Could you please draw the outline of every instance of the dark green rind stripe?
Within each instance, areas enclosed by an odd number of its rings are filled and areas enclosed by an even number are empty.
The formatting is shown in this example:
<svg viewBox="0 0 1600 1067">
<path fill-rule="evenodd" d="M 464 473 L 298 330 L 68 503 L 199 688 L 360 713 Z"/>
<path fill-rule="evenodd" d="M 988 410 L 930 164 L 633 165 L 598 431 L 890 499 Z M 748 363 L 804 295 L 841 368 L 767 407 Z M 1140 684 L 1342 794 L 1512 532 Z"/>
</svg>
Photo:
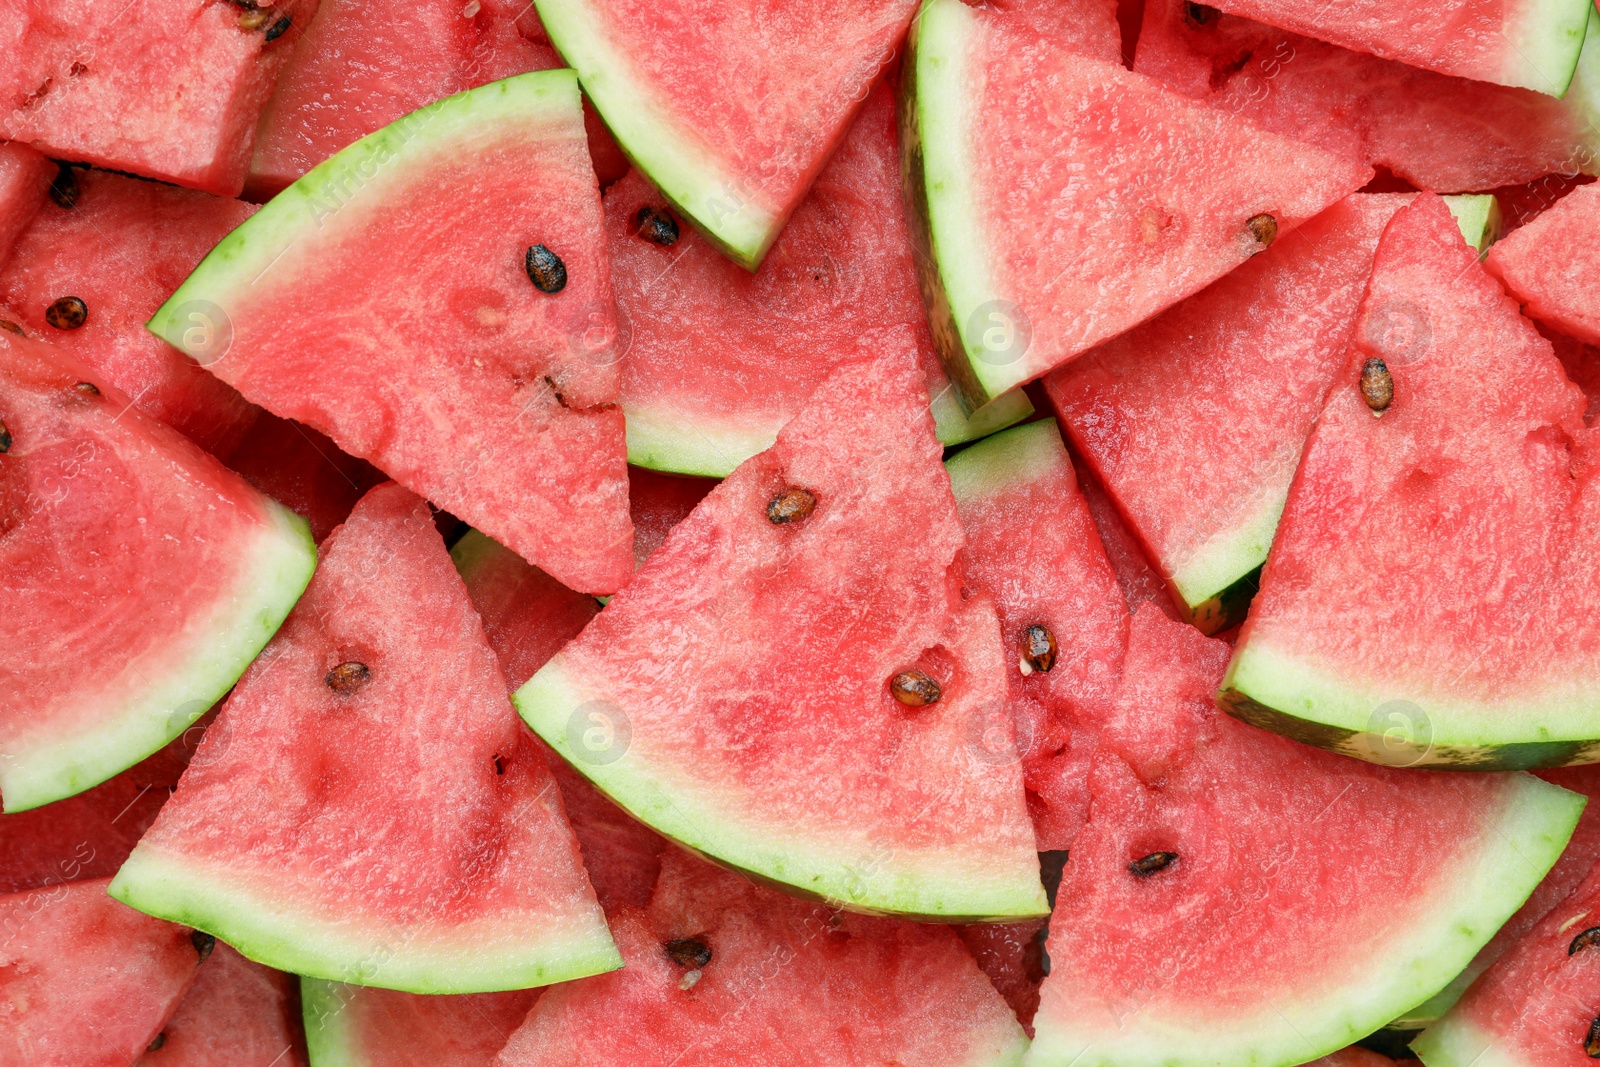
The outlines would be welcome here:
<svg viewBox="0 0 1600 1067">
<path fill-rule="evenodd" d="M 1219 593 L 1198 605 L 1190 606 L 1183 604 L 1181 597 L 1174 595 L 1173 599 L 1188 621 L 1209 636 L 1214 635 L 1243 622 L 1254 596 L 1259 589 L 1261 566 L 1258 565 L 1248 573 L 1240 577 Z"/>
</svg>

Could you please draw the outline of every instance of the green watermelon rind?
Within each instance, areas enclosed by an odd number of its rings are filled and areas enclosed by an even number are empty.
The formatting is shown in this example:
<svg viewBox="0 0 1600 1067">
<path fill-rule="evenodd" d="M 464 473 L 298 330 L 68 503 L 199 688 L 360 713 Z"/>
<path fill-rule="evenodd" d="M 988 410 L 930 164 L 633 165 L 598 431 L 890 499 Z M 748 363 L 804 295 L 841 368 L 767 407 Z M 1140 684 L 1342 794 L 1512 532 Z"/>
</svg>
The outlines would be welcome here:
<svg viewBox="0 0 1600 1067">
<path fill-rule="evenodd" d="M 1465 1019 L 1447 1017 L 1412 1041 L 1410 1047 L 1426 1067 L 1545 1067 L 1545 1065 L 1511 1054 L 1496 1039 Z"/>
<path fill-rule="evenodd" d="M 1584 46 L 1579 56 L 1573 77 L 1563 101 L 1574 117 L 1574 125 L 1587 133 L 1580 158 L 1574 159 L 1570 168 L 1571 173 L 1593 174 L 1600 170 L 1600 12 L 1591 5 L 1588 11 Z"/>
<path fill-rule="evenodd" d="M 136 670 L 138 693 L 95 694 L 88 698 L 104 705 L 96 730 L 27 749 L 18 747 L 0 758 L 0 791 L 6 813 L 27 810 L 77 794 L 107 780 L 167 745 L 222 699 L 281 626 L 307 586 L 316 567 L 316 548 L 305 519 L 263 496 L 264 521 L 252 544 L 238 546 L 240 554 L 247 562 L 233 587 L 210 608 L 209 616 L 202 619 L 198 610 L 175 641 L 189 645 L 181 666 L 160 677 Z"/>
<path fill-rule="evenodd" d="M 1502 84 L 1525 88 L 1560 98 L 1567 93 L 1577 70 L 1594 6 L 1591 0 L 1531 0 L 1521 5 L 1520 20 L 1504 29 L 1507 63 L 1501 74 Z"/>
<path fill-rule="evenodd" d="M 622 960 L 603 920 L 596 917 L 590 931 L 560 936 L 534 929 L 508 929 L 506 922 L 490 919 L 451 927 L 449 939 L 430 943 L 396 923 L 358 932 L 349 920 L 331 918 L 315 908 L 285 905 L 231 883 L 224 872 L 204 871 L 191 858 L 143 845 L 127 860 L 107 888 L 111 896 L 146 914 L 210 933 L 259 964 L 303 976 L 424 994 L 450 994 L 524 989 L 568 981 L 621 968 Z"/>
<path fill-rule="evenodd" d="M 745 826 L 735 811 L 713 811 L 709 805 L 696 809 L 678 801 L 685 795 L 629 749 L 611 762 L 599 763 L 570 735 L 573 712 L 605 697 L 569 676 L 559 652 L 512 696 L 523 721 L 608 797 L 653 829 L 699 855 L 786 891 L 854 911 L 945 923 L 1005 922 L 1044 917 L 1050 912 L 1041 883 L 1011 877 L 1012 872 L 994 871 L 992 879 L 909 868 L 906 863 L 861 864 L 860 857 L 812 853 L 796 847 L 795 841 Z"/>
<path fill-rule="evenodd" d="M 1561 854 L 1584 807 L 1586 798 L 1527 775 L 1517 775 L 1497 818 L 1483 828 L 1476 857 L 1450 856 L 1450 878 L 1435 903 L 1409 902 L 1418 918 L 1361 969 L 1363 983 L 1335 992 L 1320 989 L 1312 999 L 1296 1003 L 1293 989 L 1280 989 L 1263 998 L 1256 1018 L 1207 1017 L 1204 1028 L 1213 1040 L 1197 1041 L 1195 1020 L 1152 1018 L 1148 1009 L 1102 1032 L 1066 1033 L 1050 1016 L 1048 995 L 1035 1020 L 1035 1039 L 1023 1067 L 1209 1067 L 1218 1063 L 1272 1067 L 1307 1062 L 1356 1042 L 1398 1015 L 1429 998 L 1456 976 L 1527 898 Z M 1275 1040 L 1264 1042 L 1256 1035 L 1274 1033 Z M 1187 1055 L 1174 1056 L 1173 1049 L 1187 1049 Z"/>
<path fill-rule="evenodd" d="M 306 1040 L 307 1057 L 310 1067 L 375 1067 L 352 1046 L 350 1027 L 343 1025 L 345 1006 L 340 990 L 350 987 L 343 983 L 301 976 L 299 982 L 303 1028 Z"/>
<path fill-rule="evenodd" d="M 589 0 L 534 0 L 548 38 L 566 63 L 576 70 L 584 90 L 628 159 L 718 249 L 747 270 L 756 270 L 787 219 L 759 203 L 756 191 L 740 176 L 720 166 L 711 150 L 664 111 L 635 75 L 629 57 L 606 40 L 598 10 L 602 5 Z"/>
</svg>

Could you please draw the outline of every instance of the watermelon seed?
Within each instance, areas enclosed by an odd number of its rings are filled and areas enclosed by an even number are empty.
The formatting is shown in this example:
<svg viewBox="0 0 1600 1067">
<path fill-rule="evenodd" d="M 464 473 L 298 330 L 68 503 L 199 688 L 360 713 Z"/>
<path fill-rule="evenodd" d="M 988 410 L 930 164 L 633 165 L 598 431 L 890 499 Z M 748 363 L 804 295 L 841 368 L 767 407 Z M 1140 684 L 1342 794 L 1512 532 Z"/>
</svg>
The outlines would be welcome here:
<svg viewBox="0 0 1600 1067">
<path fill-rule="evenodd" d="M 525 269 L 531 281 L 538 290 L 547 294 L 559 293 L 567 284 L 567 270 L 561 258 L 543 244 L 536 244 L 528 248 L 525 258 Z"/>
<path fill-rule="evenodd" d="M 371 676 L 369 668 L 365 664 L 355 661 L 347 661 L 338 665 L 328 672 L 325 678 L 325 683 L 329 688 L 342 695 L 352 695 L 367 685 Z"/>
<path fill-rule="evenodd" d="M 4 319 L 0 319 L 0 329 L 21 336 L 25 335 L 23 329 L 17 324 L 9 320 Z"/>
<path fill-rule="evenodd" d="M 921 707 L 937 703 L 942 698 L 942 689 L 936 681 L 923 671 L 914 669 L 896 674 L 890 684 L 891 691 L 897 701 L 904 705 L 912 707 Z"/>
<path fill-rule="evenodd" d="M 46 309 L 45 317 L 48 324 L 60 330 L 76 330 L 86 323 L 88 311 L 85 301 L 75 296 L 65 296 L 56 300 Z"/>
<path fill-rule="evenodd" d="M 680 990 L 687 991 L 693 988 L 699 981 L 704 973 L 699 969 L 695 969 L 687 972 L 680 978 L 679 985 Z"/>
<path fill-rule="evenodd" d="M 157 1034 L 155 1038 L 150 1042 L 146 1049 L 147 1052 L 154 1052 L 160 1049 L 166 1044 L 167 1036 L 164 1031 Z"/>
<path fill-rule="evenodd" d="M 269 44 L 282 36 L 290 28 L 292 20 L 291 17 L 286 15 L 273 24 L 267 31 L 264 36 L 264 41 Z"/>
<path fill-rule="evenodd" d="M 1600 1059 L 1600 1016 L 1597 1016 L 1590 1024 L 1584 1045 L 1585 1052 L 1591 1058 Z"/>
<path fill-rule="evenodd" d="M 1271 213 L 1262 213 L 1251 217 L 1245 225 L 1262 251 L 1274 242 L 1278 234 L 1278 224 L 1276 219 Z"/>
<path fill-rule="evenodd" d="M 668 957 L 676 965 L 698 969 L 706 966 L 712 958 L 712 951 L 705 943 L 697 938 L 681 938 L 668 941 L 663 946 Z"/>
<path fill-rule="evenodd" d="M 1569 945 L 1568 952 L 1569 957 L 1584 949 L 1593 947 L 1600 943 L 1600 926 L 1587 928 L 1574 938 Z"/>
<path fill-rule="evenodd" d="M 1220 13 L 1217 9 L 1204 4 L 1190 2 L 1185 5 L 1184 19 L 1193 27 L 1200 28 L 1213 22 L 1219 17 Z"/>
<path fill-rule="evenodd" d="M 2 421 L 0 423 L 0 454 L 4 454 L 10 451 L 13 441 L 12 435 Z"/>
<path fill-rule="evenodd" d="M 74 384 L 73 389 L 79 394 L 85 397 L 97 397 L 101 395 L 101 391 L 92 382 L 84 381 L 80 381 Z"/>
<path fill-rule="evenodd" d="M 1130 863 L 1128 867 L 1129 871 L 1138 876 L 1147 877 L 1163 870 L 1179 860 L 1178 854 L 1172 852 L 1161 851 L 1151 853 Z"/>
<path fill-rule="evenodd" d="M 58 172 L 51 182 L 49 189 L 49 196 L 56 205 L 64 209 L 71 209 L 76 205 L 81 191 L 75 169 L 62 162 L 58 167 Z"/>
<path fill-rule="evenodd" d="M 813 512 L 817 503 L 815 495 L 808 490 L 797 487 L 787 487 L 771 500 L 766 509 L 766 516 L 772 524 L 783 525 L 803 520 Z"/>
<path fill-rule="evenodd" d="M 78 61 L 74 61 L 69 69 L 69 76 L 78 77 L 88 72 L 88 67 L 83 63 Z"/>
<path fill-rule="evenodd" d="M 199 930 L 192 930 L 190 937 L 191 943 L 198 955 L 200 961 L 204 962 L 212 952 L 215 944 L 215 938 L 211 935 Z"/>
<path fill-rule="evenodd" d="M 248 7 L 238 16 L 238 24 L 241 29 L 247 31 L 256 31 L 265 25 L 272 13 L 268 10 Z"/>
<path fill-rule="evenodd" d="M 1048 673 L 1053 666 L 1057 655 L 1058 647 L 1053 633 L 1043 624 L 1034 624 L 1027 627 L 1022 633 L 1022 648 L 1023 662 L 1032 670 Z"/>
<path fill-rule="evenodd" d="M 1393 398 L 1393 385 L 1392 376 L 1384 360 L 1377 357 L 1371 357 L 1365 360 L 1361 373 L 1359 386 L 1363 398 L 1369 408 L 1378 414 L 1384 411 L 1391 405 Z"/>
<path fill-rule="evenodd" d="M 665 247 L 675 244 L 680 235 L 678 224 L 667 211 L 648 206 L 644 206 L 635 214 L 631 228 L 633 234 L 658 245 Z"/>
<path fill-rule="evenodd" d="M 497 754 L 493 757 L 493 762 L 497 776 L 504 774 L 504 764 L 501 756 Z"/>
</svg>

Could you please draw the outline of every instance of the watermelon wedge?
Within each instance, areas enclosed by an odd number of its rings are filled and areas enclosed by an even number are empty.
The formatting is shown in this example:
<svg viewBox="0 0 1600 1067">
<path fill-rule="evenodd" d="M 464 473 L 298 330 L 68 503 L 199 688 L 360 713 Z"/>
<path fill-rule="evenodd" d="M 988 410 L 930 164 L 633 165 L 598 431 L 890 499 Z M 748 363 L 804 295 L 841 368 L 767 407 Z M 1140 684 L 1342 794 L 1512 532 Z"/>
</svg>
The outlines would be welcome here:
<svg viewBox="0 0 1600 1067">
<path fill-rule="evenodd" d="M 46 157 L 25 145 L 7 142 L 0 144 L 0 265 L 4 262 L 16 238 L 28 224 L 43 201 L 58 172 L 57 165 Z"/>
<path fill-rule="evenodd" d="M 686 226 L 674 235 L 640 220 L 673 219 L 664 198 L 636 171 L 611 188 L 605 196 L 608 238 L 619 310 L 625 333 L 621 401 L 626 415 L 630 463 L 655 469 L 720 477 L 766 447 L 834 367 L 896 345 L 914 345 L 921 361 L 940 439 L 946 445 L 970 440 L 1024 418 L 1033 410 L 1024 393 L 1013 391 L 967 419 L 939 365 L 922 304 L 901 195 L 893 94 L 883 83 L 871 92 L 842 144 L 785 228 L 767 262 L 753 275 L 733 264 Z"/>
<path fill-rule="evenodd" d="M 306 1067 L 304 1039 L 295 1010 L 293 977 L 249 961 L 219 941 L 178 1008 L 136 1064 L 141 1067 Z"/>
<path fill-rule="evenodd" d="M 142 326 L 149 317 L 218 242 L 253 213 L 250 204 L 99 171 L 72 168 L 62 171 L 52 195 L 17 239 L 12 255 L 0 268 L 0 304 L 30 335 L 64 347 L 133 400 L 135 406 L 177 430 L 224 461 L 248 432 L 259 411 L 231 388 Z M 84 321 L 60 318 L 58 300 L 80 300 Z"/>
<path fill-rule="evenodd" d="M 1346 365 L 1306 446 L 1262 581 L 1220 697 L 1232 714 L 1302 740 L 1379 762 L 1498 769 L 1592 762 L 1600 758 L 1600 641 L 1593 622 L 1600 604 L 1600 489 L 1594 439 L 1582 422 L 1585 403 L 1542 338 L 1468 250 L 1442 201 L 1426 193 L 1394 217 L 1383 236 Z"/>
<path fill-rule="evenodd" d="M 1169 585 L 1155 570 L 1141 544 L 1131 531 L 1095 474 L 1079 457 L 1073 456 L 1073 464 L 1077 482 L 1087 504 L 1103 547 L 1115 573 L 1129 611 L 1137 610 L 1140 605 L 1147 603 L 1175 620 L 1183 617 L 1172 601 Z"/>
<path fill-rule="evenodd" d="M 240 5 L 200 0 L 143 0 L 132 26 L 126 6 L 46 0 L 19 0 L 10 4 L 0 36 L 0 52 L 9 58 L 0 71 L 0 92 L 8 104 L 0 113 L 0 139 L 30 143 L 51 156 L 139 174 L 230 197 L 242 190 L 258 117 L 300 30 L 317 8 L 317 0 L 279 0 L 265 10 L 268 17 Z"/>
<path fill-rule="evenodd" d="M 550 70 L 500 81 L 435 103 L 355 143 L 306 175 L 222 242 L 150 321 L 150 327 L 262 406 L 313 427 L 582 592 L 612 592 L 632 575 L 622 412 L 616 409 L 615 327 L 595 181 L 587 153 L 576 81 L 572 73 Z M 405 263 L 400 277 L 383 265 Z"/>
<path fill-rule="evenodd" d="M 426 996 L 305 978 L 301 980 L 301 995 L 311 1067 L 489 1067 L 512 1033 L 522 1024 L 542 990 L 533 989 L 448 996 Z"/>
<path fill-rule="evenodd" d="M 918 368 L 899 353 L 840 370 L 782 430 L 773 448 L 747 461 L 707 496 L 591 624 L 516 693 L 522 717 L 560 754 L 630 813 L 662 834 L 732 867 L 849 908 L 956 921 L 1022 919 L 1046 911 L 1016 760 L 994 759 L 982 741 L 992 725 L 996 751 L 1008 745 L 1003 661 L 993 607 L 983 598 L 963 602 L 956 558 L 963 542 Z"/>
<path fill-rule="evenodd" d="M 306 585 L 316 560 L 304 523 L 167 428 L 133 410 L 124 396 L 52 347 L 0 331 L 0 584 L 7 590 L 0 654 L 0 793 L 7 813 L 28 809 L 81 792 L 140 761 L 183 732 L 227 690 L 276 630 Z"/>
<path fill-rule="evenodd" d="M 1296 0 L 1221 0 L 1215 7 L 1350 49 L 1453 76 L 1533 90 L 1557 97 L 1564 96 L 1578 62 L 1592 5 L 1586 0 L 1447 0 L 1421 7 L 1396 5 L 1379 0 L 1343 0 L 1336 4 L 1307 5 Z"/>
<path fill-rule="evenodd" d="M 154 915 L 178 918 L 216 933 L 253 960 L 298 974 L 420 992 L 474 992 L 524 988 L 606 970 L 618 963 L 540 751 L 522 732 L 507 703 L 505 681 L 423 501 L 391 483 L 371 491 L 323 547 L 323 563 L 297 611 L 235 690 L 166 807 L 115 878 L 112 895 Z"/>
<path fill-rule="evenodd" d="M 710 479 L 661 475 L 647 469 L 631 467 L 629 471 L 630 489 L 630 510 L 635 532 L 634 549 L 636 565 L 641 565 L 663 543 L 671 529 L 689 515 L 716 483 Z"/>
<path fill-rule="evenodd" d="M 1205 286 L 1368 180 L 1368 167 L 1272 134 L 1189 100 L 1138 74 L 1077 54 L 1002 18 L 953 0 L 928 0 L 912 34 L 910 67 L 902 85 L 902 147 L 924 288 L 941 357 L 966 409 L 975 409 Z"/>
<path fill-rule="evenodd" d="M 1587 185 L 1575 189 L 1493 249 L 1487 262 L 1490 272 L 1499 278 L 1510 294 L 1522 304 L 1525 314 L 1590 345 L 1600 344 L 1600 301 L 1594 293 L 1600 278 L 1600 257 L 1594 249 L 1600 234 L 1600 185 Z"/>
<path fill-rule="evenodd" d="M 667 6 L 658 0 L 536 0 L 536 6 L 554 48 L 579 73 L 586 93 L 631 161 L 671 203 L 734 261 L 754 271 L 825 164 L 916 11 L 916 0 L 827 0 L 811 3 L 690 0 Z"/>
<path fill-rule="evenodd" d="M 25 891 L 0 898 L 0 1017 L 0 1063 L 10 1067 L 127 1067 L 146 1049 L 178 1006 L 201 964 L 213 950 L 212 937 L 143 915 L 107 897 L 104 878 Z"/>
<path fill-rule="evenodd" d="M 226 457 L 226 464 L 257 488 L 307 519 L 313 538 L 320 543 L 345 519 L 364 493 L 387 478 L 369 464 L 343 452 L 328 437 L 311 428 L 261 410 L 246 436 Z"/>
<path fill-rule="evenodd" d="M 1444 192 L 1483 191 L 1530 181 L 1552 172 L 1572 174 L 1600 167 L 1600 139 L 1594 120 L 1600 113 L 1600 47 L 1586 49 L 1569 92 L 1559 101 L 1540 93 L 1435 73 L 1178 0 L 1148 0 L 1133 69 L 1271 131 L 1309 141 L 1345 157 L 1384 168 L 1417 187 Z M 1590 15 L 1591 25 L 1600 26 L 1600 16 Z"/>
<path fill-rule="evenodd" d="M 496 1067 L 595 1067 L 614 1064 L 679 1065 L 807 1063 L 822 1067 L 851 1067 L 858 1064 L 914 1064 L 920 1067 L 986 1067 L 1018 1064 L 1027 1037 L 952 931 L 890 919 L 851 915 L 783 896 L 707 865 L 677 850 L 669 850 L 649 910 L 625 910 L 614 923 L 627 966 L 617 973 L 562 986 L 547 992 L 495 1061 Z"/>
</svg>

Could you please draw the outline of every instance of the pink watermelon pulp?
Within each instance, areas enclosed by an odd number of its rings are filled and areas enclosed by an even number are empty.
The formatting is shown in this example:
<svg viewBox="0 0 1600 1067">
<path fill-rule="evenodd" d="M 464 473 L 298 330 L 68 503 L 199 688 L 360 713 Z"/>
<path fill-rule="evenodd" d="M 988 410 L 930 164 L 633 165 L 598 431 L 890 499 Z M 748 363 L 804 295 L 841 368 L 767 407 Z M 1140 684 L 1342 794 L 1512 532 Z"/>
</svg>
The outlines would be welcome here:
<svg viewBox="0 0 1600 1067">
<path fill-rule="evenodd" d="M 1600 277 L 1600 258 L 1594 244 L 1600 237 L 1600 185 L 1578 187 L 1491 250 L 1486 266 L 1522 305 L 1525 314 L 1590 345 L 1600 344 L 1600 302 L 1595 293 L 1595 280 Z"/>
<path fill-rule="evenodd" d="M 1385 233 L 1343 371 L 1309 440 L 1221 698 L 1235 715 L 1306 741 L 1382 762 L 1496 769 L 1590 762 L 1600 757 L 1600 634 L 1594 621 L 1600 605 L 1600 490 L 1593 434 L 1583 426 L 1584 399 L 1540 336 L 1468 250 L 1442 201 L 1427 193 L 1396 215 Z M 1392 402 L 1377 416 L 1360 391 L 1363 376 L 1391 386 Z"/>
<path fill-rule="evenodd" d="M 387 479 L 367 462 L 346 454 L 329 439 L 314 429 L 261 411 L 242 441 L 226 455 L 226 464 L 259 489 L 306 519 L 313 537 L 320 544 L 346 517 L 365 492 Z"/>
<path fill-rule="evenodd" d="M 141 1067 L 306 1067 L 304 1040 L 296 1017 L 293 978 L 250 961 L 219 941 L 183 1000 L 136 1065 Z"/>
<path fill-rule="evenodd" d="M 1268 133 L 1172 93 L 1152 80 L 1085 56 L 959 0 L 935 0 L 926 5 L 913 33 L 911 64 L 902 85 L 902 140 L 924 289 L 941 357 L 967 408 L 976 408 L 1198 290 L 1368 180 L 1367 167 Z"/>
<path fill-rule="evenodd" d="M 305 978 L 300 981 L 306 1034 L 313 1067 L 488 1067 L 513 1032 L 522 1024 L 542 990 L 534 989 L 449 996 L 426 996 Z"/>
<path fill-rule="evenodd" d="M 169 803 L 119 872 L 111 892 L 140 909 L 212 930 L 252 959 L 293 973 L 420 992 L 480 992 L 533 986 L 608 969 L 618 963 L 544 760 L 511 713 L 503 677 L 423 501 L 391 483 L 373 490 L 324 546 L 322 564 L 301 605 L 232 694 Z"/>
<path fill-rule="evenodd" d="M 4 263 L 17 237 L 33 218 L 58 172 L 56 164 L 38 152 L 24 145 L 7 142 L 0 144 L 0 264 Z"/>
<path fill-rule="evenodd" d="M 663 543 L 671 529 L 689 515 L 716 483 L 705 478 L 665 476 L 643 468 L 630 468 L 630 511 L 635 531 L 634 549 L 636 565 L 641 565 Z"/>
</svg>

